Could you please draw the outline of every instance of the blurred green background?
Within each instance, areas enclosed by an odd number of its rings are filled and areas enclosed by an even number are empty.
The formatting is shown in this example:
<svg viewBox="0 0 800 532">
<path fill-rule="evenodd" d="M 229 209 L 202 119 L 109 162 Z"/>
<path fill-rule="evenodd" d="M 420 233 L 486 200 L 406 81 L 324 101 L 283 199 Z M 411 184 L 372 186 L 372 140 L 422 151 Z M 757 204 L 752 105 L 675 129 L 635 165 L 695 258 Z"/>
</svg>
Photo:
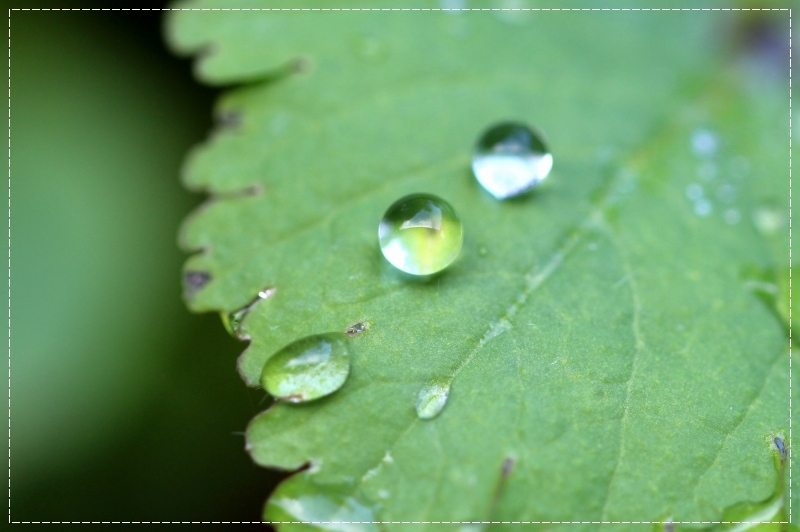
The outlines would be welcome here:
<svg viewBox="0 0 800 532">
<path fill-rule="evenodd" d="M 255 521 L 278 476 L 253 465 L 244 449 L 243 430 L 258 409 L 264 393 L 246 389 L 236 372 L 235 359 L 244 346 L 226 335 L 216 315 L 191 316 L 181 300 L 180 272 L 184 256 L 177 248 L 176 235 L 181 219 L 204 198 L 186 192 L 177 180 L 182 159 L 190 147 L 205 138 L 212 126 L 211 111 L 216 93 L 193 82 L 190 63 L 172 57 L 163 46 L 160 12 L 78 12 L 14 11 L 11 16 L 11 302 L 11 314 L 10 513 L 12 521 L 189 520 Z M 112 2 L 82 2 L 79 7 L 120 7 Z M 36 7 L 72 7 L 62 2 L 39 2 Z M 163 3 L 138 3 L 136 7 L 164 7 Z"/>
</svg>

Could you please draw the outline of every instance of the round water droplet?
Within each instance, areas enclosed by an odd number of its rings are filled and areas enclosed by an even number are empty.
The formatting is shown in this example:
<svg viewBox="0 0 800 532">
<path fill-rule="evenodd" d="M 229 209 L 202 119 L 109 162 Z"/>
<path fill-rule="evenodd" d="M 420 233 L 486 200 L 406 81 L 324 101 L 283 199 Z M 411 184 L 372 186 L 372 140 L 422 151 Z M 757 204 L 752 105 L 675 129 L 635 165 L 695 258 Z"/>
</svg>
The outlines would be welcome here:
<svg viewBox="0 0 800 532">
<path fill-rule="evenodd" d="M 504 199 L 516 196 L 532 189 L 546 178 L 553 166 L 553 158 L 541 137 L 525 125 L 514 123 L 501 123 L 490 128 L 481 136 L 475 148 L 472 161 L 473 173 L 482 186 L 497 199 Z"/>
<path fill-rule="evenodd" d="M 261 383 L 264 389 L 274 397 L 291 402 L 303 402 L 313 400 L 331 394 L 343 385 L 349 373 L 349 354 L 345 335 L 340 333 L 328 333 L 309 336 L 298 340 L 284 347 L 267 360 L 262 372 Z"/>
<path fill-rule="evenodd" d="M 411 194 L 400 199 L 389 207 L 379 225 L 379 240 L 382 253 L 389 262 L 401 271 L 414 275 L 428 275 L 441 271 L 457 258 L 463 242 L 463 231 L 461 222 L 450 204 L 436 196 L 428 194 Z"/>
</svg>

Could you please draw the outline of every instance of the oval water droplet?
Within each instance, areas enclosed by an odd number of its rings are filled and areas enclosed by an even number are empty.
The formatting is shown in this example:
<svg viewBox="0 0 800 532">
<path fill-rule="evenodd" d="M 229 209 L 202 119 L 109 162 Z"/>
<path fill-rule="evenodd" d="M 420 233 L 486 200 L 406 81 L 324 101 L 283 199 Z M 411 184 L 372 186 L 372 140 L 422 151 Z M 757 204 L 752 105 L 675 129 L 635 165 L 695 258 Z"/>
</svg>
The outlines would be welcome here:
<svg viewBox="0 0 800 532">
<path fill-rule="evenodd" d="M 497 199 L 504 199 L 516 196 L 528 191 L 535 187 L 547 177 L 553 165 L 553 157 L 541 137 L 530 128 L 520 123 L 509 122 L 495 125 L 483 133 L 475 148 L 472 161 L 473 173 L 481 185 Z"/>
<path fill-rule="evenodd" d="M 313 400 L 333 393 L 343 385 L 347 378 L 350 367 L 346 336 L 341 333 L 325 333 L 302 338 L 284 347 L 268 359 L 262 371 L 261 384 L 266 391 L 276 398 L 295 403 Z"/>
<path fill-rule="evenodd" d="M 428 275 L 441 271 L 455 260 L 459 253 L 463 242 L 463 231 L 461 222 L 451 205 L 437 196 L 427 194 L 411 194 L 400 199 L 390 206 L 380 223 L 378 233 L 381 250 L 385 258 L 394 266 L 404 272 L 414 275 Z"/>
<path fill-rule="evenodd" d="M 437 416 L 442 410 L 446 404 L 449 395 L 450 387 L 450 382 L 445 380 L 438 380 L 427 385 L 419 391 L 415 407 L 418 417 L 422 419 L 431 419 Z"/>
</svg>

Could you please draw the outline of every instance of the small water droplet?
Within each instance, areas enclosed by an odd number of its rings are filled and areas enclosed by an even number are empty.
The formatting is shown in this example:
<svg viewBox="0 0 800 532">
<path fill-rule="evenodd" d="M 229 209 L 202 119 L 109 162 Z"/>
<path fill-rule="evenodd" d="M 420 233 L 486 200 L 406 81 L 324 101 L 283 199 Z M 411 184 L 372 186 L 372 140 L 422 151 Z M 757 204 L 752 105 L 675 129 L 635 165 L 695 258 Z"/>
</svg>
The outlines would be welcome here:
<svg viewBox="0 0 800 532">
<path fill-rule="evenodd" d="M 773 205 L 767 205 L 757 208 L 753 215 L 753 221 L 757 229 L 764 235 L 771 235 L 777 233 L 786 224 L 786 218 L 783 212 L 777 207 Z"/>
<path fill-rule="evenodd" d="M 269 358 L 263 368 L 261 383 L 264 389 L 274 397 L 291 402 L 303 402 L 313 400 L 331 394 L 340 388 L 346 380 L 350 369 L 349 355 L 346 336 L 340 333 L 329 333 L 309 336 L 298 340 L 284 347 Z"/>
<path fill-rule="evenodd" d="M 495 125 L 483 133 L 475 148 L 472 161 L 473 173 L 481 185 L 497 199 L 504 199 L 516 196 L 528 191 L 535 187 L 547 177 L 553 165 L 553 157 L 539 135 L 523 124 L 509 122 Z"/>
<path fill-rule="evenodd" d="M 588 244 L 588 249 L 591 251 L 596 251 L 597 249 L 597 243 L 593 242 Z"/>
<path fill-rule="evenodd" d="M 345 333 L 347 336 L 352 337 L 358 336 L 368 330 L 370 324 L 365 320 L 361 320 L 350 325 L 346 328 Z"/>
<path fill-rule="evenodd" d="M 512 327 L 512 323 L 505 318 L 500 318 L 492 322 L 488 331 L 484 335 L 480 341 L 480 345 L 483 346 L 491 340 L 505 332 L 509 331 Z"/>
<path fill-rule="evenodd" d="M 249 308 L 246 307 L 227 314 L 221 313 L 221 319 L 225 328 L 229 334 L 235 338 L 241 338 L 240 333 L 242 321 L 247 314 Z"/>
<path fill-rule="evenodd" d="M 250 336 L 243 332 L 242 324 L 245 318 L 252 309 L 258 302 L 268 298 L 275 294 L 276 290 L 273 288 L 267 288 L 258 292 L 255 298 L 242 308 L 226 314 L 221 312 L 221 318 L 224 326 L 228 333 L 235 338 L 243 340 L 249 340 Z"/>
<path fill-rule="evenodd" d="M 741 215 L 737 209 L 729 209 L 725 211 L 724 218 L 726 223 L 730 225 L 734 225 L 738 223 L 741 219 Z"/>
<path fill-rule="evenodd" d="M 708 200 L 704 199 L 700 199 L 694 203 L 694 211 L 696 215 L 704 217 L 709 215 L 712 211 L 712 204 Z"/>
<path fill-rule="evenodd" d="M 385 258 L 394 266 L 404 272 L 414 275 L 429 275 L 441 271 L 454 261 L 459 254 L 463 241 L 463 231 L 461 222 L 451 205 L 437 196 L 426 194 L 412 194 L 402 198 L 389 207 L 380 223 L 378 233 L 381 250 Z"/>
<path fill-rule="evenodd" d="M 446 404 L 449 395 L 450 387 L 450 382 L 446 380 L 438 380 L 432 382 L 424 387 L 419 391 L 415 407 L 418 417 L 422 419 L 431 419 L 437 416 L 442 410 Z"/>
<path fill-rule="evenodd" d="M 379 498 L 384 499 L 385 499 L 389 498 L 390 494 L 391 493 L 387 490 L 383 489 L 379 489 L 377 493 Z"/>
<path fill-rule="evenodd" d="M 703 197 L 703 190 L 702 186 L 696 183 L 692 183 L 686 187 L 686 192 L 685 190 L 686 195 L 690 200 L 694 201 L 698 200 Z"/>
<path fill-rule="evenodd" d="M 712 132 L 706 129 L 697 129 L 692 133 L 691 140 L 692 149 L 697 156 L 704 157 L 709 157 L 715 154 L 718 146 L 718 140 L 716 135 Z"/>
<path fill-rule="evenodd" d="M 480 246 L 478 250 L 478 252 L 479 256 L 484 257 L 488 255 L 488 249 L 484 246 Z"/>
</svg>

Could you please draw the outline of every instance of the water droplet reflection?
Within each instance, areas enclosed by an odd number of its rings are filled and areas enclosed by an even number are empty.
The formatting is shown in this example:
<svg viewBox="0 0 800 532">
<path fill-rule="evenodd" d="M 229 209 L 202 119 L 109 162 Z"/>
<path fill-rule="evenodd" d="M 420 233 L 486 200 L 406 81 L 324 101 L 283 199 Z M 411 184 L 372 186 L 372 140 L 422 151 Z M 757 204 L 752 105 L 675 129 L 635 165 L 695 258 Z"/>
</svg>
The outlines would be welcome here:
<svg viewBox="0 0 800 532">
<path fill-rule="evenodd" d="M 517 123 L 501 123 L 490 128 L 482 134 L 475 148 L 472 161 L 473 173 L 481 185 L 497 199 L 505 199 L 519 195 L 532 189 L 542 182 L 550 173 L 553 163 L 553 157 L 540 136 L 525 125 Z"/>
<path fill-rule="evenodd" d="M 453 262 L 459 254 L 463 241 L 463 232 L 461 222 L 451 205 L 439 197 L 428 194 L 413 194 L 402 198 L 389 207 L 379 225 L 379 240 L 382 253 L 391 264 L 402 271 L 414 275 L 429 275 L 441 271 Z"/>
</svg>

